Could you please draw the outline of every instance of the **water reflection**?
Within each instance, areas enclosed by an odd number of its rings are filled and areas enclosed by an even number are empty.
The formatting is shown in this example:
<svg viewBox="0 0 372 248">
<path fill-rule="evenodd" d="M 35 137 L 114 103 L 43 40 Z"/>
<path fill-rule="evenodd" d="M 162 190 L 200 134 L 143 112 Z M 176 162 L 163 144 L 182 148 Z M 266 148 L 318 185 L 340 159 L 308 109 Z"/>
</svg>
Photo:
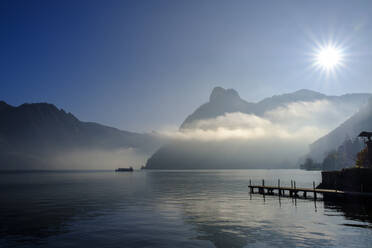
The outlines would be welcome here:
<svg viewBox="0 0 372 248">
<path fill-rule="evenodd" d="M 120 182 L 123 176 L 117 177 L 111 173 L 89 172 L 41 172 L 35 173 L 25 172 L 20 174 L 10 173 L 1 173 L 0 194 L 1 198 L 0 211 L 0 236 L 11 236 L 18 241 L 25 242 L 33 242 L 38 243 L 45 238 L 51 236 L 68 232 L 68 226 L 76 217 L 88 219 L 104 214 L 103 210 L 114 209 L 125 197 L 129 202 L 131 199 L 130 195 L 136 192 L 134 185 L 128 185 L 123 189 Z M 107 179 L 110 179 L 109 184 Z"/>
<path fill-rule="evenodd" d="M 172 172 L 168 171 L 124 173 L 103 172 L 91 173 L 47 173 L 0 176 L 0 195 L 2 203 L 0 207 L 0 245 L 21 244 L 28 246 L 62 247 L 69 244 L 80 246 L 101 247 L 125 246 L 130 247 L 296 247 L 343 247 L 347 245 L 351 247 L 360 247 L 372 241 L 372 231 L 368 228 L 364 233 L 359 231 L 361 227 L 369 227 L 372 220 L 370 203 L 347 204 L 326 200 L 314 206 L 314 202 L 310 200 L 273 196 L 249 195 L 247 186 L 249 178 L 258 181 L 263 178 L 269 183 L 274 184 L 279 176 L 282 180 L 283 184 L 295 175 L 299 185 L 311 185 L 313 180 L 319 180 L 319 174 L 299 171 L 277 171 L 253 170 L 251 171 L 186 171 Z M 344 240 L 347 234 L 357 238 Z"/>
<path fill-rule="evenodd" d="M 226 172 L 222 174 L 217 174 L 213 172 L 207 173 L 203 175 L 195 175 L 194 172 L 188 172 L 190 178 L 198 178 L 198 180 L 193 180 L 192 184 L 185 182 L 174 173 L 164 176 L 168 177 L 173 176 L 172 180 L 164 180 L 158 176 L 152 178 L 152 184 L 158 192 L 162 192 L 159 204 L 163 204 L 162 208 L 168 208 L 164 203 L 171 202 L 173 203 L 178 202 L 182 207 L 184 221 L 195 227 L 198 235 L 195 238 L 202 240 L 209 240 L 217 247 L 240 247 L 258 245 L 264 243 L 279 247 L 281 243 L 284 246 L 295 247 L 300 244 L 305 245 L 310 242 L 313 245 L 317 243 L 325 245 L 329 243 L 329 239 L 325 237 L 313 227 L 305 228 L 304 226 L 295 224 L 288 218 L 284 215 L 291 215 L 297 204 L 297 200 L 286 198 L 281 199 L 277 197 L 257 195 L 253 195 L 248 194 L 246 174 L 239 172 L 231 172 L 227 177 Z M 187 191 L 176 189 L 173 186 L 173 179 L 178 181 L 178 187 L 185 189 L 187 187 Z M 309 220 L 305 213 L 304 218 L 301 222 L 305 222 Z M 301 201 L 301 204 L 309 205 L 307 201 Z M 282 203 L 284 208 L 281 211 Z M 207 180 L 208 185 L 204 184 Z"/>
<path fill-rule="evenodd" d="M 339 200 L 325 197 L 324 200 L 324 206 L 327 211 L 326 214 L 334 216 L 335 212 L 341 214 L 345 219 L 354 221 L 359 222 L 363 223 L 349 223 L 344 225 L 346 225 L 367 228 L 372 228 L 372 199 L 368 198 L 356 198 L 356 197 L 344 200 Z"/>
</svg>

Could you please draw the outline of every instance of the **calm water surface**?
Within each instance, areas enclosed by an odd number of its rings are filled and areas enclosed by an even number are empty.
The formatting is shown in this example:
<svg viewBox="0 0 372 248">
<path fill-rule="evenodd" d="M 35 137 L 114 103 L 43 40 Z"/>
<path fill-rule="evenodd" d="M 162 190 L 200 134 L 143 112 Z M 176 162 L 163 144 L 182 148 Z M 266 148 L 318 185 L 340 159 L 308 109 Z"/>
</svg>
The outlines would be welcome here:
<svg viewBox="0 0 372 248">
<path fill-rule="evenodd" d="M 365 203 L 355 204 L 349 203 L 343 204 L 332 202 L 300 199 L 282 198 L 275 196 L 250 195 L 247 187 L 250 178 L 255 183 L 260 183 L 263 178 L 267 184 L 276 184 L 279 177 L 282 185 L 289 184 L 291 179 L 296 180 L 297 186 L 311 187 L 313 181 L 320 183 L 320 173 L 297 170 L 220 170 L 218 171 L 138 171 L 131 173 L 99 172 L 42 172 L 0 173 L 0 247 L 187 247 L 372 247 L 372 210 Z"/>
</svg>

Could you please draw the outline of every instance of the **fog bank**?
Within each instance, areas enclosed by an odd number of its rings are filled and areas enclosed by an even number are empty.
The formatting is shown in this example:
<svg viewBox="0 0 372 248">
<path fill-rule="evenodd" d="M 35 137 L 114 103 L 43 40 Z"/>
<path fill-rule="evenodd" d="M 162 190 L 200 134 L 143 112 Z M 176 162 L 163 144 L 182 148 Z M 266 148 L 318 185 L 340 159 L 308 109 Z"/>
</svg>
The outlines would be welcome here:
<svg viewBox="0 0 372 248">
<path fill-rule="evenodd" d="M 298 159 L 309 151 L 308 145 L 329 132 L 353 114 L 353 110 L 326 100 L 319 100 L 310 102 L 294 102 L 266 112 L 261 116 L 239 112 L 229 113 L 213 118 L 195 121 L 187 125 L 187 127 L 179 130 L 165 130 L 159 133 L 173 141 L 167 146 L 162 148 L 150 160 L 148 164 L 165 163 L 174 164 L 169 166 L 177 167 L 181 163 L 183 168 L 206 167 L 215 168 L 223 168 L 227 165 L 231 168 L 295 168 Z"/>
</svg>

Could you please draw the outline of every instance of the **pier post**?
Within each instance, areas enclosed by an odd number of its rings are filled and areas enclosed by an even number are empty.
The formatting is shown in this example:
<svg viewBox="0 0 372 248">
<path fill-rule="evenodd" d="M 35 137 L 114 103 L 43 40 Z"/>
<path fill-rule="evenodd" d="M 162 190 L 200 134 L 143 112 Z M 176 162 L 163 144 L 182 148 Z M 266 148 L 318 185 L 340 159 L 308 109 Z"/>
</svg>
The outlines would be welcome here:
<svg viewBox="0 0 372 248">
<path fill-rule="evenodd" d="M 317 198 L 317 194 L 315 190 L 315 181 L 313 181 L 313 188 L 314 200 L 318 199 Z"/>
<path fill-rule="evenodd" d="M 264 190 L 265 183 L 264 179 L 262 179 L 262 183 L 263 189 L 262 187 L 263 196 L 265 193 L 265 188 Z"/>
<path fill-rule="evenodd" d="M 278 193 L 280 197 L 282 194 L 280 187 L 280 179 L 278 179 Z"/>
<path fill-rule="evenodd" d="M 250 191 L 250 193 L 254 193 L 254 188 L 252 187 L 251 178 L 249 181 Z"/>
<path fill-rule="evenodd" d="M 299 196 L 297 194 L 296 186 L 296 183 L 294 180 L 294 193 L 295 197 Z"/>
</svg>

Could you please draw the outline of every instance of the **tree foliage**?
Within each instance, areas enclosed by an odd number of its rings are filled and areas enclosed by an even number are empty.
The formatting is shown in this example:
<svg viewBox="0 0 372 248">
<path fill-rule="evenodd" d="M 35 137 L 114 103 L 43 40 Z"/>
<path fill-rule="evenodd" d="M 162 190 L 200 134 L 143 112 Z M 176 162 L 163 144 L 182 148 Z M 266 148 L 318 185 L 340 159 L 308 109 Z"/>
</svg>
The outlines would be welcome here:
<svg viewBox="0 0 372 248">
<path fill-rule="evenodd" d="M 366 147 L 357 154 L 356 165 L 355 163 L 356 167 L 361 168 L 366 167 L 370 167 L 369 163 L 368 162 L 368 151 L 367 147 Z"/>
<path fill-rule="evenodd" d="M 327 153 L 324 159 L 320 164 L 310 158 L 307 158 L 304 163 L 299 166 L 303 169 L 310 170 L 339 170 L 343 168 L 352 167 L 357 163 L 361 164 L 361 162 L 355 162 L 358 161 L 357 154 L 366 147 L 363 142 L 357 138 L 353 139 L 346 137 L 343 143 L 335 150 L 331 151 Z M 365 156 L 363 154 L 358 156 Z M 363 159 L 359 161 L 364 161 Z"/>
<path fill-rule="evenodd" d="M 310 170 L 320 170 L 321 168 L 321 164 L 319 163 L 314 162 L 314 160 L 310 158 L 306 158 L 305 162 L 302 164 L 300 166 L 301 169 Z"/>
</svg>

